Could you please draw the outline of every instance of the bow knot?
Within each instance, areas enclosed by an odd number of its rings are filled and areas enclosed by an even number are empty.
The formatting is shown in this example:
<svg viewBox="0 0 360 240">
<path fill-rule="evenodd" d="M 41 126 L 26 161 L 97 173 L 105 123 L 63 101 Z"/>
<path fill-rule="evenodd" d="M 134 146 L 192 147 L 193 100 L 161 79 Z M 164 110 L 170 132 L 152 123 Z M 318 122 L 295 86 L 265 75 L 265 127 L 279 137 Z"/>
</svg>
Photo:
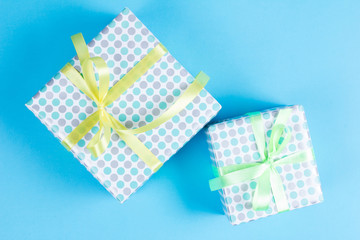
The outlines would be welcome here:
<svg viewBox="0 0 360 240">
<path fill-rule="evenodd" d="M 105 108 L 102 104 L 98 104 L 100 105 L 97 105 L 98 111 L 101 111 L 102 113 L 106 112 Z"/>
<path fill-rule="evenodd" d="M 290 127 L 285 126 L 293 109 L 287 108 L 280 110 L 272 129 L 269 140 L 267 145 L 265 135 L 264 124 L 260 113 L 255 113 L 249 114 L 255 137 L 256 144 L 261 158 L 261 162 L 231 165 L 217 169 L 220 176 L 209 181 L 210 187 L 212 191 L 253 179 L 257 179 L 257 185 L 254 193 L 252 202 L 254 210 L 266 210 L 269 206 L 273 194 L 278 212 L 281 212 L 289 210 L 287 198 L 283 186 L 281 178 L 276 168 L 277 166 L 304 162 L 313 159 L 313 153 L 312 148 L 285 156 L 281 156 L 281 154 L 290 141 L 292 136 Z"/>
<path fill-rule="evenodd" d="M 110 143 L 111 131 L 113 128 L 120 137 L 133 151 L 141 159 L 155 172 L 162 166 L 162 162 L 134 135 L 152 130 L 170 119 L 186 107 L 200 92 L 208 82 L 209 78 L 205 73 L 201 72 L 196 76 L 194 80 L 172 106 L 165 111 L 161 116 L 150 123 L 136 129 L 128 129 L 110 114 L 106 111 L 106 107 L 111 104 L 117 99 L 167 53 L 167 49 L 162 44 L 158 44 L 112 87 L 109 90 L 109 84 L 110 78 L 109 69 L 105 61 L 99 57 L 90 57 L 86 44 L 81 33 L 71 36 L 80 62 L 82 73 L 80 73 L 69 63 L 65 65 L 61 71 L 74 85 L 96 103 L 97 110 L 80 123 L 61 143 L 69 150 L 74 146 L 97 124 L 99 125 L 99 130 L 88 143 L 87 147 L 94 157 L 100 156 L 106 149 Z"/>
</svg>

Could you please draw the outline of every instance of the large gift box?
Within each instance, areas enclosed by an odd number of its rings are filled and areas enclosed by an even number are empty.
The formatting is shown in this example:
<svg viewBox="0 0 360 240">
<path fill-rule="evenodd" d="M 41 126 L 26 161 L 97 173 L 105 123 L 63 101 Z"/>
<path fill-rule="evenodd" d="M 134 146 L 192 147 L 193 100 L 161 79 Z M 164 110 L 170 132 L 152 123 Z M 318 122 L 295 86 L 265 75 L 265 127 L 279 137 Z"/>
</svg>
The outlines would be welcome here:
<svg viewBox="0 0 360 240">
<path fill-rule="evenodd" d="M 224 210 L 231 224 L 235 225 L 282 212 L 315 204 L 321 202 L 323 199 L 316 162 L 314 157 L 310 135 L 303 107 L 296 105 L 282 108 L 277 108 L 250 114 L 211 125 L 207 130 L 208 139 L 215 178 L 210 180 L 210 187 L 212 191 L 219 190 Z"/>
<path fill-rule="evenodd" d="M 206 84 L 207 76 L 203 74 L 195 78 L 160 44 L 158 40 L 130 10 L 126 8 L 90 42 L 86 45 L 80 34 L 74 37 L 73 41 L 78 54 L 41 89 L 26 105 L 41 121 L 74 155 L 111 194 L 122 203 L 143 184 L 160 167 L 200 130 L 222 107 L 201 85 Z M 118 83 L 126 85 L 118 88 L 111 89 Z M 88 81 L 88 86 L 84 86 L 83 79 Z M 99 87 L 93 87 L 95 80 Z M 117 91 L 122 93 L 117 95 Z"/>
</svg>

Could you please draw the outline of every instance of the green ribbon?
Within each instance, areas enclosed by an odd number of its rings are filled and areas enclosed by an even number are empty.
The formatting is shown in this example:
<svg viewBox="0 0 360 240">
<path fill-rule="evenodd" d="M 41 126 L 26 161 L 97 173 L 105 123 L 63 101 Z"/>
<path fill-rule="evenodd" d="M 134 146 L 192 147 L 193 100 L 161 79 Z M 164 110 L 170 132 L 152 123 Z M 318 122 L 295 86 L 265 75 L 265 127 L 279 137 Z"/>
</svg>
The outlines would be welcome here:
<svg viewBox="0 0 360 240">
<path fill-rule="evenodd" d="M 291 139 L 292 134 L 290 128 L 286 124 L 291 114 L 292 109 L 288 108 L 280 110 L 271 132 L 269 143 L 266 143 L 264 124 L 260 113 L 255 113 L 249 114 L 258 150 L 261 158 L 261 162 L 231 165 L 219 168 L 217 170 L 216 178 L 210 180 L 209 183 L 211 191 L 218 190 L 232 185 L 251 180 L 256 179 L 257 185 L 253 197 L 252 205 L 254 210 L 258 211 L 268 209 L 273 194 L 278 212 L 283 212 L 289 210 L 289 206 L 281 178 L 276 169 L 277 166 L 299 163 L 312 160 L 314 157 L 312 148 L 281 157 L 277 157 L 284 149 Z"/>
</svg>

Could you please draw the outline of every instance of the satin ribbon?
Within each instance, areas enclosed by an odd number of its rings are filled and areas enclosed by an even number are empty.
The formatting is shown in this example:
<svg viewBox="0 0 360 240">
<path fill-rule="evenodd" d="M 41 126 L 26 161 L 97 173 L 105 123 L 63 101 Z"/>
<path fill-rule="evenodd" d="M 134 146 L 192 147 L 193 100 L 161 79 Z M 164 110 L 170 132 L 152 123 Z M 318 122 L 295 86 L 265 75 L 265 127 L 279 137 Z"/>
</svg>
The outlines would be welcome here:
<svg viewBox="0 0 360 240">
<path fill-rule="evenodd" d="M 271 134 L 267 148 L 266 144 L 264 126 L 260 113 L 256 113 L 250 114 L 251 122 L 258 150 L 260 154 L 261 162 L 239 164 L 218 168 L 218 172 L 217 177 L 209 181 L 211 192 L 229 186 L 251 180 L 256 179 L 257 183 L 252 202 L 253 209 L 258 211 L 268 209 L 272 194 L 279 213 L 289 210 L 289 206 L 281 178 L 276 168 L 278 166 L 299 163 L 314 159 L 312 148 L 281 157 L 277 157 L 284 149 L 291 139 L 291 129 L 285 125 L 293 109 L 281 109 L 271 130 Z"/>
<path fill-rule="evenodd" d="M 101 57 L 91 57 L 81 32 L 71 37 L 79 59 L 82 71 L 81 75 L 69 62 L 60 70 L 74 85 L 95 102 L 97 106 L 97 110 L 78 125 L 61 143 L 69 150 L 75 146 L 96 124 L 99 124 L 99 130 L 88 143 L 87 147 L 94 157 L 100 156 L 106 149 L 110 142 L 111 133 L 111 129 L 115 130 L 120 137 L 146 164 L 155 172 L 162 166 L 162 162 L 134 135 L 151 130 L 168 121 L 186 107 L 200 92 L 208 82 L 209 78 L 205 73 L 200 72 L 186 90 L 171 107 L 166 110 L 161 116 L 145 126 L 134 129 L 128 129 L 104 109 L 118 98 L 155 64 L 164 55 L 169 51 L 160 43 L 156 46 L 110 89 L 109 88 L 110 73 L 106 63 Z M 98 75 L 99 87 L 97 84 L 94 67 Z"/>
</svg>

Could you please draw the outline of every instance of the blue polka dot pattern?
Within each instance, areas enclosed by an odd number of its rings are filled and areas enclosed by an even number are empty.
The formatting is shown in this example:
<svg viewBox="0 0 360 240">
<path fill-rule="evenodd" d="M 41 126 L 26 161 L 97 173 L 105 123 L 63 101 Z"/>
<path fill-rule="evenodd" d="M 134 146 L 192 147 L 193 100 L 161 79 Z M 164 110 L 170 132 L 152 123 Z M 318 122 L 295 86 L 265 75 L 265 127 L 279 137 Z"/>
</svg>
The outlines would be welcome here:
<svg viewBox="0 0 360 240">
<path fill-rule="evenodd" d="M 227 166 L 232 164 L 247 163 L 261 161 L 259 153 L 257 149 L 249 116 L 245 116 L 214 124 L 208 127 L 207 132 L 209 146 L 213 163 L 217 167 Z M 277 168 L 283 182 L 290 208 L 290 210 L 314 204 L 321 202 L 323 198 L 316 165 L 315 160 L 299 164 L 285 165 Z M 226 215 L 233 225 L 239 224 L 278 213 L 273 199 L 267 211 L 254 211 L 252 208 L 252 199 L 256 186 L 256 180 L 253 180 L 233 185 L 219 190 Z M 293 110 L 287 124 L 292 130 L 292 139 L 279 157 L 295 152 L 307 149 L 312 146 L 304 110 L 302 106 L 290 106 Z M 264 123 L 265 131 L 271 133 L 271 128 L 280 108 L 277 108 L 261 112 Z M 267 142 L 269 139 L 269 134 L 267 134 Z"/>
<path fill-rule="evenodd" d="M 135 128 L 140 127 L 154 120 L 170 107 L 187 88 L 194 79 L 171 54 L 167 53 L 142 77 L 112 104 L 107 107 L 107 111 L 128 128 Z M 92 158 L 86 147 L 92 137 L 99 130 L 96 125 L 71 151 L 82 163 L 116 199 L 123 202 L 142 185 L 152 175 L 152 171 L 125 144 L 114 131 L 108 148 L 103 155 L 98 158 Z M 88 44 L 89 51 L 91 56 L 100 56 L 107 62 L 110 72 L 110 86 L 114 85 L 123 76 L 152 49 L 160 42 L 155 37 L 135 16 L 129 9 L 125 9 Z M 62 73 L 58 72 L 26 105 L 49 129 L 57 137 L 62 140 L 82 121 L 98 109 L 96 104 L 78 90 Z M 155 129 L 136 135 L 161 161 L 165 162 L 199 131 L 208 121 L 216 115 L 221 105 L 204 89 L 193 101 L 190 109 L 185 109 L 169 121 Z M 70 62 L 77 70 L 81 70 L 78 58 L 74 57 Z"/>
</svg>

